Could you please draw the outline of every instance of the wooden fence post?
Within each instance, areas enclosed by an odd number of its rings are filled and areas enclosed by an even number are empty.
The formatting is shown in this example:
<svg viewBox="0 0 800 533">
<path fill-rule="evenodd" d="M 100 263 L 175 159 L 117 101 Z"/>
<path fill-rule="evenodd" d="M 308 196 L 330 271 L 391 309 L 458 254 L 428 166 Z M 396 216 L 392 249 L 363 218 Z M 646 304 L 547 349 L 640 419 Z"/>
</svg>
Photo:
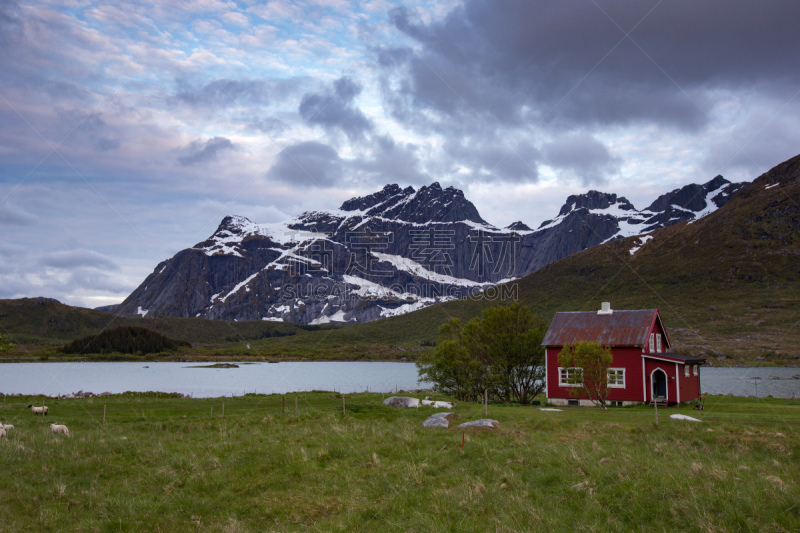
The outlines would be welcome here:
<svg viewBox="0 0 800 533">
<path fill-rule="evenodd" d="M 343 408 L 343 415 L 346 415 L 345 400 L 345 396 L 346 395 L 342 394 Z"/>
<path fill-rule="evenodd" d="M 485 416 L 489 417 L 488 416 L 488 391 L 489 390 L 485 389 L 484 394 L 484 398 Z"/>
<path fill-rule="evenodd" d="M 223 400 L 222 405 L 222 417 L 224 417 L 225 413 L 225 404 Z"/>
<path fill-rule="evenodd" d="M 295 413 L 296 417 L 298 413 L 298 397 L 299 396 L 295 395 Z"/>
<path fill-rule="evenodd" d="M 653 401 L 655 408 L 655 425 L 658 426 L 658 418 L 657 405 L 658 403 L 656 399 L 654 398 L 653 397 Z"/>
<path fill-rule="evenodd" d="M 285 395 L 286 394 L 282 395 L 282 411 L 285 415 Z"/>
<path fill-rule="evenodd" d="M 108 407 L 104 404 L 103 420 L 103 424 L 107 423 L 106 422 L 106 407 Z"/>
</svg>

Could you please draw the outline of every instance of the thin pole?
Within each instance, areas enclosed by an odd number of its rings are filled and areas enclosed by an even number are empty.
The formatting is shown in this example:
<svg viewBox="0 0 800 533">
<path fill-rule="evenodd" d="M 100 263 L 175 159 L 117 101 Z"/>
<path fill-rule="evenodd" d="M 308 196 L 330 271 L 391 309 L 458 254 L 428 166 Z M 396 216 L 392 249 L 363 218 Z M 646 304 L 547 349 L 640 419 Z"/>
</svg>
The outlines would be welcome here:
<svg viewBox="0 0 800 533">
<path fill-rule="evenodd" d="M 658 424 L 658 416 L 657 407 L 658 403 L 655 397 L 654 396 L 653 401 L 655 408 L 655 421 L 656 427 Z"/>
<path fill-rule="evenodd" d="M 285 395 L 286 394 L 282 395 L 282 410 L 285 415 Z"/>
<path fill-rule="evenodd" d="M 225 409 L 225 404 L 223 400 L 222 405 L 222 417 L 224 417 Z"/>
<path fill-rule="evenodd" d="M 295 395 L 295 413 L 296 417 L 298 413 L 298 397 L 299 396 Z"/>
<path fill-rule="evenodd" d="M 213 407 L 212 405 L 210 412 L 210 416 L 213 417 Z"/>
<path fill-rule="evenodd" d="M 342 394 L 343 408 L 343 415 L 346 415 L 345 402 L 345 396 L 346 395 Z"/>
<path fill-rule="evenodd" d="M 106 422 L 106 407 L 108 407 L 104 404 L 103 420 L 103 424 L 107 423 Z"/>
<path fill-rule="evenodd" d="M 485 389 L 484 394 L 484 402 L 485 412 L 485 416 L 488 416 L 488 393 L 487 389 Z"/>
</svg>

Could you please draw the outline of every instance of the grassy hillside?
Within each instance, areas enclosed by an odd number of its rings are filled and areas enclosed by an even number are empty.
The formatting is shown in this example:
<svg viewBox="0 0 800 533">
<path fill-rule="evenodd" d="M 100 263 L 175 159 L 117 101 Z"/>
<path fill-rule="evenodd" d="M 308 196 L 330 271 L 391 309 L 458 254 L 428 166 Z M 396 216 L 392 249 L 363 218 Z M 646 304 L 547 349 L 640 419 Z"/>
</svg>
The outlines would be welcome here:
<svg viewBox="0 0 800 533">
<path fill-rule="evenodd" d="M 189 399 L 130 394 L 88 399 L 48 400 L 50 415 L 44 420 L 24 408 L 30 403 L 41 405 L 42 397 L 10 397 L 0 412 L 3 422 L 16 426 L 0 443 L 4 471 L 0 479 L 0 528 L 4 531 L 526 531 L 798 531 L 800 527 L 800 416 L 792 400 L 708 397 L 704 412 L 682 408 L 659 409 L 658 427 L 650 408 L 565 408 L 560 412 L 543 412 L 536 408 L 489 405 L 489 416 L 501 423 L 496 429 L 421 428 L 433 408 L 400 409 L 383 406 L 380 394 L 347 395 L 347 414 L 342 414 L 342 398 L 327 391 L 297 394 L 298 414 L 291 394 L 283 411 L 281 396 L 249 395 L 235 398 Z M 464 421 L 484 418 L 483 406 L 464 402 L 453 409 Z M 50 434 L 48 423 L 66 424 L 71 437 Z M 676 412 L 700 418 L 702 423 L 673 420 L 667 416 Z"/>
<path fill-rule="evenodd" d="M 301 326 L 293 324 L 261 321 L 247 322 L 228 322 L 200 319 L 164 317 L 124 318 L 100 311 L 69 306 L 48 298 L 24 298 L 16 300 L 0 300 L 0 333 L 11 338 L 18 346 L 5 356 L 13 358 L 25 357 L 39 352 L 55 355 L 55 347 L 85 336 L 97 335 L 103 331 L 119 327 L 145 327 L 168 337 L 189 342 L 199 349 L 190 353 L 202 353 L 223 346 L 229 346 L 235 349 L 246 349 L 246 344 L 263 338 L 282 337 L 310 331 L 317 331 L 336 326 Z"/>
</svg>

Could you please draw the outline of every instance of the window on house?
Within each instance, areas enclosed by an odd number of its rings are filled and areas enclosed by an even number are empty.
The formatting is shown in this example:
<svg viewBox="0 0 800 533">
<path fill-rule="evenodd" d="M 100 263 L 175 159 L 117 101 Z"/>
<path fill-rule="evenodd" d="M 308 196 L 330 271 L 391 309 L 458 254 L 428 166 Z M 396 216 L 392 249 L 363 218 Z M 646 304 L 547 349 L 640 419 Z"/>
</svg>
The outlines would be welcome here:
<svg viewBox="0 0 800 533">
<path fill-rule="evenodd" d="M 559 367 L 559 386 L 564 387 L 577 386 L 581 386 L 582 376 L 582 368 L 578 367 L 573 367 L 565 368 Z"/>
<path fill-rule="evenodd" d="M 696 377 L 699 373 L 699 365 L 695 364 L 693 367 L 693 373 Z"/>
<path fill-rule="evenodd" d="M 575 399 L 568 399 L 567 401 L 568 406 L 578 406 L 580 405 L 579 400 Z"/>
<path fill-rule="evenodd" d="M 649 339 L 649 349 L 650 353 L 654 353 L 655 348 L 654 347 L 654 335 L 655 334 L 651 333 Z"/>
<path fill-rule="evenodd" d="M 689 377 L 690 375 L 690 365 L 685 365 L 684 369 L 684 373 L 685 377 Z"/>
<path fill-rule="evenodd" d="M 662 338 L 661 334 L 657 334 L 655 335 L 656 343 L 656 352 L 661 353 L 662 351 L 662 344 L 661 340 Z"/>
<path fill-rule="evenodd" d="M 608 377 L 608 382 L 607 380 L 608 387 L 617 388 L 625 388 L 625 368 L 609 368 L 607 373 Z"/>
</svg>

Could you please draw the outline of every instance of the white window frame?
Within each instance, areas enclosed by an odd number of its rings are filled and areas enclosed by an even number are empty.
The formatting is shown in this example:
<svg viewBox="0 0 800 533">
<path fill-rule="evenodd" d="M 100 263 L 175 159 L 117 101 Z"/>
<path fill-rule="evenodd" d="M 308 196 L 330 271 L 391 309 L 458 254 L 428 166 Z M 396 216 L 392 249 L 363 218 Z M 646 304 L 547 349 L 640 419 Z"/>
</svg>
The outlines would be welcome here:
<svg viewBox="0 0 800 533">
<path fill-rule="evenodd" d="M 654 348 L 654 333 L 651 333 L 649 339 L 649 352 L 651 353 L 655 353 Z"/>
<path fill-rule="evenodd" d="M 699 375 L 699 366 L 700 365 L 696 364 L 694 365 L 693 366 L 693 375 L 695 376 Z"/>
<path fill-rule="evenodd" d="M 690 366 L 692 365 L 685 364 L 684 369 L 684 376 L 686 377 L 690 377 Z"/>
<path fill-rule="evenodd" d="M 662 350 L 662 336 L 661 334 L 657 334 L 655 335 L 656 343 L 656 352 L 661 354 Z"/>
<path fill-rule="evenodd" d="M 610 388 L 625 388 L 626 384 L 625 377 L 626 373 L 625 368 L 609 368 L 608 371 L 609 373 L 614 372 L 618 377 L 621 372 L 621 383 L 616 383 L 612 384 L 610 379 L 611 377 L 609 374 L 607 377 L 607 386 Z M 614 381 L 619 381 L 618 379 Z"/>
<path fill-rule="evenodd" d="M 582 386 L 582 383 L 570 383 L 569 381 L 565 381 L 564 377 L 568 379 L 570 378 L 569 374 L 573 371 L 573 372 L 578 371 L 582 374 L 582 367 L 558 367 L 559 375 L 559 387 L 578 387 Z"/>
</svg>

